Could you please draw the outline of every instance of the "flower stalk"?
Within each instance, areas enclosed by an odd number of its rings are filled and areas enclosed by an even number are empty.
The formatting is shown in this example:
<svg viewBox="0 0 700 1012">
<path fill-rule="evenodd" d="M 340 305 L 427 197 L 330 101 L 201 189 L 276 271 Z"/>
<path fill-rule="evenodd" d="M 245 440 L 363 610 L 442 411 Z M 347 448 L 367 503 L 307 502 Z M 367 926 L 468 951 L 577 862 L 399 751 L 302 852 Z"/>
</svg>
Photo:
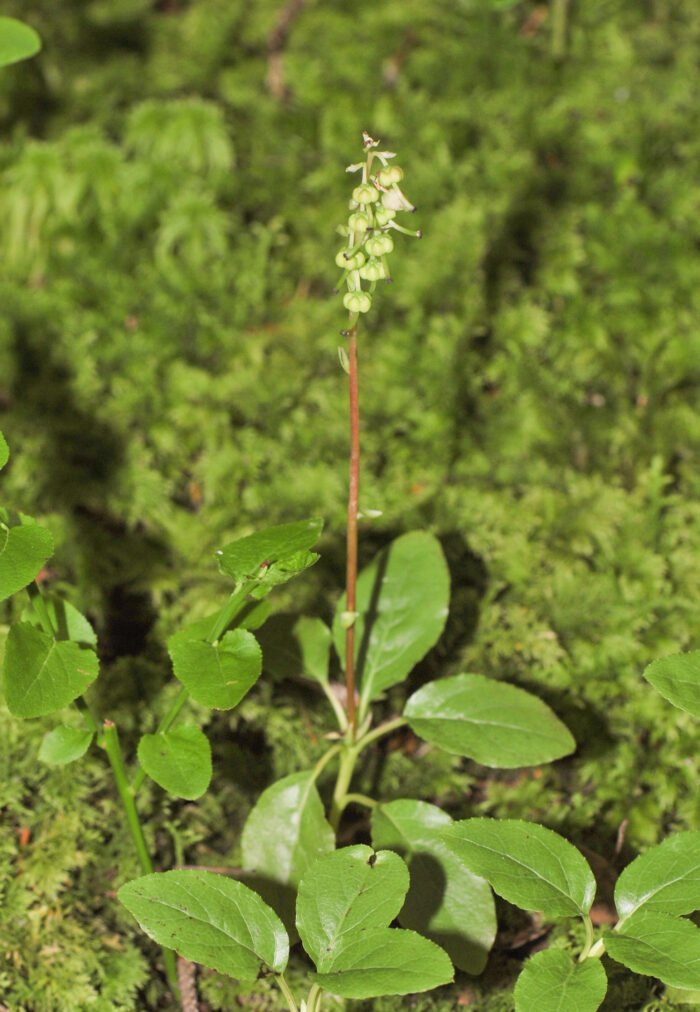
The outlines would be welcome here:
<svg viewBox="0 0 700 1012">
<path fill-rule="evenodd" d="M 344 271 L 337 286 L 346 285 L 343 302 L 349 313 L 348 329 L 341 332 L 348 340 L 347 350 L 339 349 L 340 363 L 348 375 L 350 431 L 349 480 L 347 523 L 346 601 L 344 620 L 346 632 L 345 668 L 347 720 L 350 742 L 356 737 L 357 711 L 355 677 L 355 639 L 359 499 L 360 477 L 360 436 L 358 350 L 357 336 L 359 315 L 370 310 L 377 281 L 391 282 L 387 256 L 394 250 L 394 241 L 388 233 L 391 229 L 420 239 L 422 232 L 409 230 L 395 222 L 396 212 L 416 210 L 397 185 L 403 180 L 403 170 L 389 161 L 395 157 L 394 152 L 377 150 L 379 143 L 363 132 L 365 161 L 348 166 L 347 172 L 362 171 L 362 180 L 353 190 L 349 206 L 350 213 L 346 225 L 339 226 L 338 232 L 346 238 L 346 246 L 337 253 L 335 261 Z M 373 171 L 375 159 L 380 166 Z"/>
</svg>

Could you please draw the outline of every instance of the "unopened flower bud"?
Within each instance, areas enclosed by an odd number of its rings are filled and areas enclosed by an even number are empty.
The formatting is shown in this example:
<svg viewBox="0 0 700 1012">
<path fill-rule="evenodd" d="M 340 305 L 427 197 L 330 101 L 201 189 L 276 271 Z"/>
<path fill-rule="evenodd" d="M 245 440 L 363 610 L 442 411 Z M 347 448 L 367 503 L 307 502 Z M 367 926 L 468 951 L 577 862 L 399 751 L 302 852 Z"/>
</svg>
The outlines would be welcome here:
<svg viewBox="0 0 700 1012">
<path fill-rule="evenodd" d="M 348 221 L 349 229 L 355 232 L 361 232 L 366 230 L 370 224 L 368 216 L 362 212 L 357 211 L 350 215 Z"/>
<path fill-rule="evenodd" d="M 381 169 L 377 176 L 380 185 L 387 187 L 399 183 L 403 178 L 404 172 L 398 165 L 392 165 Z"/>
<path fill-rule="evenodd" d="M 393 251 L 394 245 L 393 240 L 387 235 L 382 234 L 369 237 L 365 243 L 365 247 L 370 256 L 376 257 L 385 255 Z"/>
<path fill-rule="evenodd" d="M 371 257 L 359 270 L 359 274 L 362 279 L 369 281 L 375 281 L 383 279 L 386 275 L 385 269 L 381 260 L 375 257 Z"/>
<path fill-rule="evenodd" d="M 380 206 L 375 209 L 375 221 L 380 227 L 388 224 L 396 215 L 396 211 L 390 208 Z"/>
<path fill-rule="evenodd" d="M 349 291 L 344 295 L 343 300 L 344 306 L 349 312 L 356 313 L 367 313 L 371 307 L 372 300 L 369 293 L 362 291 Z"/>
<path fill-rule="evenodd" d="M 346 270 L 350 270 L 357 269 L 363 265 L 365 261 L 365 255 L 359 250 L 353 254 L 348 255 L 347 250 L 341 250 L 336 256 L 335 261 L 338 266 Z"/>
<path fill-rule="evenodd" d="M 372 204 L 379 200 L 380 195 L 378 190 L 371 183 L 365 183 L 356 187 L 353 191 L 352 197 L 357 204 L 364 205 Z"/>
</svg>

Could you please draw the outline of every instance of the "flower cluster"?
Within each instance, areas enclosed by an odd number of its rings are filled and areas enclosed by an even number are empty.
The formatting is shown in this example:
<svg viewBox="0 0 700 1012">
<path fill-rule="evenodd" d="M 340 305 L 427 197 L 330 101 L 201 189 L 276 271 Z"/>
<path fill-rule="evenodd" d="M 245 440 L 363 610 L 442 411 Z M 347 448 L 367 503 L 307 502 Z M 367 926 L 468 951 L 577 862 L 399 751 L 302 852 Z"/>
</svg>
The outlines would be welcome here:
<svg viewBox="0 0 700 1012">
<path fill-rule="evenodd" d="M 347 172 L 362 171 L 362 182 L 354 188 L 349 205 L 350 212 L 347 225 L 339 226 L 337 231 L 346 238 L 346 246 L 338 252 L 334 262 L 344 270 L 335 290 L 339 291 L 343 283 L 348 287 L 342 301 L 351 314 L 364 313 L 370 309 L 374 290 L 379 280 L 391 281 L 387 259 L 394 247 L 391 230 L 420 238 L 423 233 L 404 228 L 395 221 L 397 212 L 416 210 L 399 187 L 404 175 L 400 167 L 389 163 L 396 155 L 392 152 L 375 150 L 380 144 L 363 131 L 363 139 L 366 157 L 365 161 L 348 166 Z M 363 282 L 368 282 L 368 290 L 363 289 Z M 380 164 L 373 169 L 374 160 Z"/>
</svg>

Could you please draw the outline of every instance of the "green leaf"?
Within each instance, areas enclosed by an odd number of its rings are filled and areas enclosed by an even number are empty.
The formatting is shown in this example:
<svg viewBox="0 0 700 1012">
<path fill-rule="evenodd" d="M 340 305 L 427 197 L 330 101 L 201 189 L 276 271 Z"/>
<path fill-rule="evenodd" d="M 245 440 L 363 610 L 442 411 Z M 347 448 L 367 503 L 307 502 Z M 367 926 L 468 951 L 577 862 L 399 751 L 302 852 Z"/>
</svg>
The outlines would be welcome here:
<svg viewBox="0 0 700 1012">
<path fill-rule="evenodd" d="M 449 600 L 449 573 L 439 542 L 427 532 L 412 532 L 398 538 L 382 551 L 360 575 L 357 584 L 357 611 L 359 615 L 355 623 L 356 675 L 361 694 L 361 719 L 367 711 L 368 705 L 388 688 L 404 679 L 440 637 L 447 617 Z M 339 601 L 333 628 L 334 642 L 339 656 L 344 664 L 346 631 L 341 618 L 346 609 L 346 597 Z"/>
<path fill-rule="evenodd" d="M 288 961 L 289 943 L 284 927 L 277 916 L 256 893 L 241 883 L 219 874 L 195 870 L 180 870 L 144 876 L 123 886 L 118 893 L 119 898 L 149 936 L 161 945 L 173 949 L 185 958 L 245 982 L 254 981 L 264 969 L 282 974 Z"/>
<path fill-rule="evenodd" d="M 97 647 L 97 636 L 90 622 L 70 603 L 51 595 L 43 594 L 42 598 L 50 619 L 56 632 L 55 639 L 60 640 L 69 640 L 93 647 Z M 36 612 L 34 601 L 30 598 L 23 613 L 23 618 L 36 626 L 40 625 L 40 619 Z"/>
<path fill-rule="evenodd" d="M 405 994 L 432 989 L 453 979 L 452 966 L 446 954 L 432 942 L 411 931 L 387 928 L 388 924 L 398 913 L 409 885 L 408 871 L 400 857 L 388 850 L 375 855 L 369 847 L 358 845 L 336 851 L 318 860 L 310 869 L 300 885 L 297 906 L 297 926 L 305 948 L 315 961 L 319 972 L 311 976 L 323 987 L 346 998 L 368 998 L 388 994 Z"/>
<path fill-rule="evenodd" d="M 236 614 L 232 622 L 233 628 L 254 630 L 260 627 L 267 619 L 271 613 L 272 607 L 270 601 L 250 601 L 242 611 Z M 182 641 L 193 640 L 211 642 L 210 635 L 214 629 L 219 615 L 218 611 L 188 624 L 174 633 L 171 639 L 176 637 Z"/>
<path fill-rule="evenodd" d="M 398 914 L 409 886 L 409 873 L 403 859 L 389 850 L 377 854 L 367 845 L 355 845 L 332 852 L 316 863 L 302 881 L 297 902 L 297 927 L 305 949 L 321 972 L 330 970 L 336 957 L 337 950 L 355 937 L 374 928 L 386 928 Z"/>
<path fill-rule="evenodd" d="M 415 930 L 439 944 L 448 954 L 455 966 L 472 974 L 482 973 L 495 938 L 497 926 L 492 892 L 488 883 L 467 869 L 442 839 L 442 831 L 453 824 L 450 816 L 435 806 L 421 801 L 398 800 L 373 808 L 371 823 L 372 843 L 375 849 L 388 849 L 397 853 L 409 864 L 410 886 L 398 919 L 403 927 Z"/>
<path fill-rule="evenodd" d="M 474 818 L 458 822 L 443 833 L 443 837 L 457 856 L 475 873 L 487 879 L 495 891 L 509 902 L 527 910 L 540 911 L 547 917 L 577 916 L 589 912 L 595 893 L 596 883 L 588 863 L 575 847 L 556 833 L 539 825 L 517 820 L 500 820 L 484 818 Z"/>
<path fill-rule="evenodd" d="M 700 988 L 700 930 L 691 921 L 651 910 L 642 910 L 625 921 L 619 932 L 611 932 L 605 936 L 605 948 L 611 957 L 635 972 L 656 977 L 665 983 L 675 987 L 690 989 Z"/>
<path fill-rule="evenodd" d="M 542 701 L 522 689 L 475 674 L 462 674 L 429 683 L 412 695 L 404 709 L 404 716 L 417 735 L 449 752 L 468 757 L 487 766 L 512 768 L 549 762 L 572 752 L 577 746 L 568 729 Z"/>
<path fill-rule="evenodd" d="M 673 655 L 655 660 L 647 666 L 643 673 L 644 678 L 654 686 L 661 695 L 676 706 L 686 711 L 695 717 L 700 718 L 700 649 L 687 653 Z"/>
<path fill-rule="evenodd" d="M 44 735 L 39 751 L 38 758 L 48 765 L 57 766 L 67 764 L 83 756 L 91 744 L 94 735 L 90 730 L 61 725 Z"/>
<path fill-rule="evenodd" d="M 8 445 L 1 431 L 0 434 L 0 470 L 4 467 L 9 459 L 10 453 Z"/>
<path fill-rule="evenodd" d="M 46 715 L 61 709 L 83 693 L 98 674 L 99 666 L 95 652 L 91 649 L 69 641 L 57 641 L 29 623 L 23 622 L 12 626 L 7 637 L 3 670 L 5 698 L 9 709 L 15 716 L 26 718 Z"/>
<path fill-rule="evenodd" d="M 321 519 L 312 519 L 268 528 L 232 542 L 217 553 L 219 557 L 219 568 L 222 573 L 232 578 L 236 584 L 248 581 L 264 582 L 273 585 L 287 580 L 314 562 L 318 556 L 309 555 L 309 550 L 321 535 L 323 524 Z"/>
<path fill-rule="evenodd" d="M 683 1005 L 690 1005 L 695 1006 L 700 1005 L 700 990 L 689 990 L 671 987 L 667 985 L 664 992 L 664 996 L 667 1001 Z"/>
<path fill-rule="evenodd" d="M 514 992 L 515 1012 L 596 1012 L 605 997 L 608 979 L 599 959 L 587 959 L 582 963 L 575 963 L 568 954 L 562 951 L 550 949 L 536 954 L 528 960 L 517 981 Z"/>
<path fill-rule="evenodd" d="M 245 871 L 251 874 L 250 881 L 277 911 L 289 929 L 293 929 L 296 888 L 307 870 L 320 856 L 334 850 L 335 836 L 333 830 L 326 820 L 322 802 L 316 787 L 312 770 L 289 775 L 273 784 L 262 793 L 247 819 L 242 836 L 242 864 Z"/>
<path fill-rule="evenodd" d="M 41 49 L 41 41 L 37 33 L 27 25 L 13 18 L 2 16 L 0 20 L 0 67 L 15 63 L 35 55 Z"/>
<path fill-rule="evenodd" d="M 278 613 L 271 618 L 259 635 L 264 661 L 264 668 L 275 680 L 309 678 L 327 687 L 330 650 L 332 639 L 330 630 L 320 618 Z"/>
<path fill-rule="evenodd" d="M 168 648 L 176 677 L 189 691 L 194 699 L 203 705 L 219 709 L 229 709 L 236 706 L 258 679 L 262 669 L 262 653 L 254 635 L 245 629 L 235 629 L 225 633 L 217 645 L 200 640 L 189 639 L 190 632 L 186 629 L 171 636 L 168 642 Z"/>
<path fill-rule="evenodd" d="M 204 793 L 209 785 L 212 774 L 211 748 L 208 739 L 200 729 L 193 725 L 183 725 L 166 732 L 142 735 L 138 747 L 138 759 L 147 774 L 163 789 L 176 796 L 187 799 L 196 799 Z"/>
<path fill-rule="evenodd" d="M 49 531 L 38 525 L 31 517 L 0 507 L 0 601 L 4 600 L 25 587 L 32 582 L 41 568 L 53 552 L 53 541 Z"/>
<path fill-rule="evenodd" d="M 623 870 L 617 882 L 615 890 L 615 903 L 621 920 L 625 920 L 640 909 L 653 910 L 678 916 L 700 910 L 700 832 L 696 831 L 677 832 L 658 845 L 653 847 L 637 858 Z"/>
<path fill-rule="evenodd" d="M 331 642 L 332 638 L 331 631 L 320 618 L 302 616 L 295 624 L 293 631 L 295 638 L 299 645 L 301 656 L 301 673 L 305 676 L 311 678 L 324 685 L 328 685 L 328 676 Z"/>
</svg>

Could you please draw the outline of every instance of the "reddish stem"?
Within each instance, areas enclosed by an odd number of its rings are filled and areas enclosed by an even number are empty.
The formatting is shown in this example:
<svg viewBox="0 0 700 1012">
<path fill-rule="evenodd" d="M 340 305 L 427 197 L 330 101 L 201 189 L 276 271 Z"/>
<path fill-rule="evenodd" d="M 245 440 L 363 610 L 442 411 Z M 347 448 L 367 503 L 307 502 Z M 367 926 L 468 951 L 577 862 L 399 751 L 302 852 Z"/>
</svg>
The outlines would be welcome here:
<svg viewBox="0 0 700 1012">
<path fill-rule="evenodd" d="M 348 359 L 350 424 L 350 455 L 347 538 L 346 609 L 352 618 L 356 609 L 357 555 L 358 536 L 357 531 L 359 492 L 360 454 L 359 396 L 357 354 L 357 322 L 349 329 Z M 351 735 L 354 736 L 356 721 L 354 662 L 355 625 L 353 619 L 346 632 L 346 665 L 347 713 Z"/>
</svg>

